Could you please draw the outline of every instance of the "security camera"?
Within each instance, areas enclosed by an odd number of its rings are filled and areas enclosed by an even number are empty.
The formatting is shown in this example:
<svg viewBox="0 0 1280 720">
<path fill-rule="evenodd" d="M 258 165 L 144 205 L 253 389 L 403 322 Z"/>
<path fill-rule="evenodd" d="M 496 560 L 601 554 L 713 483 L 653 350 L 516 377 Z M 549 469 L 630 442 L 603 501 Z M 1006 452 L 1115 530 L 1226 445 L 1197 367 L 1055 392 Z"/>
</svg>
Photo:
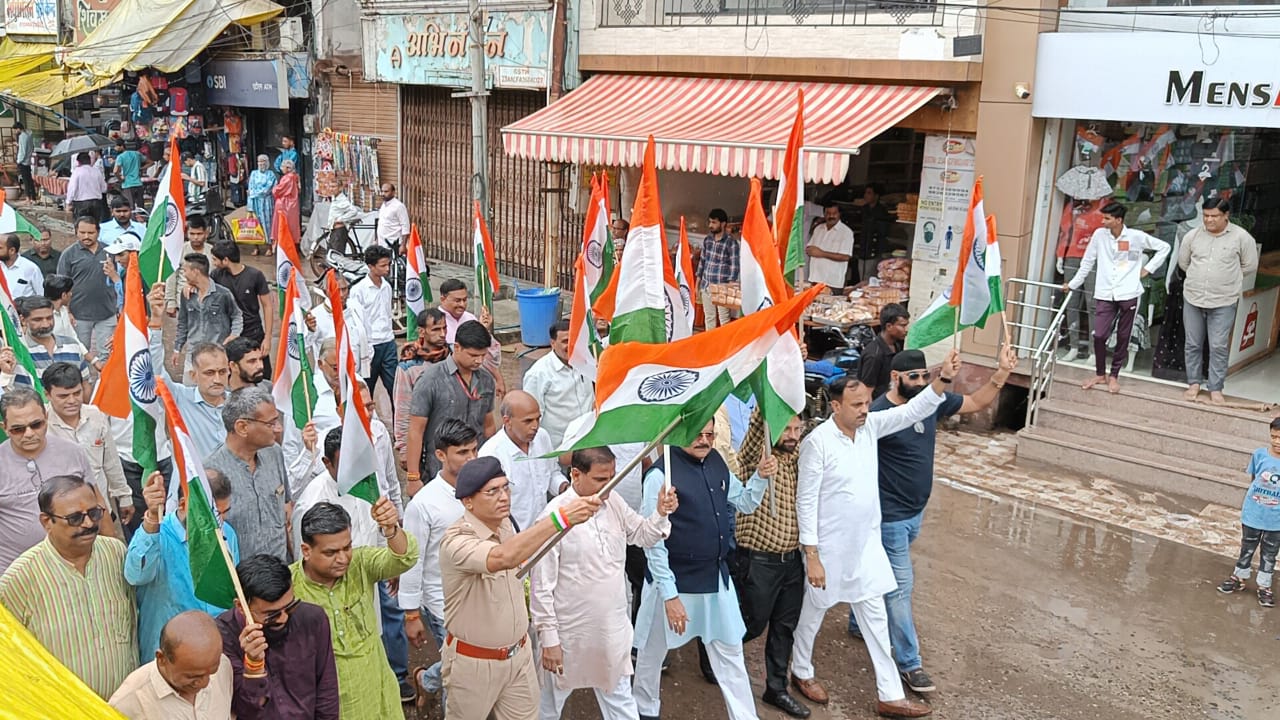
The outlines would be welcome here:
<svg viewBox="0 0 1280 720">
<path fill-rule="evenodd" d="M 1015 84 L 1014 90 L 1016 97 L 1023 100 L 1028 99 L 1031 95 L 1031 91 L 1028 84 L 1024 82 L 1020 82 Z"/>
</svg>

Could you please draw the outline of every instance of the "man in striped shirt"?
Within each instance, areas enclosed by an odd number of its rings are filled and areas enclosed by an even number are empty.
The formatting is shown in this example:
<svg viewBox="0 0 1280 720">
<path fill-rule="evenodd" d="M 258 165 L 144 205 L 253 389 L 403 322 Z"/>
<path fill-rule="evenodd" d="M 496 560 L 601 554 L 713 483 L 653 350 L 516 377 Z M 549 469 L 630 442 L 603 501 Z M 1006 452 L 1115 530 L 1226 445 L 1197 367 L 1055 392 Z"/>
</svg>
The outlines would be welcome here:
<svg viewBox="0 0 1280 720">
<path fill-rule="evenodd" d="M 125 545 L 113 537 L 100 536 L 99 523 L 106 511 L 92 485 L 75 476 L 62 475 L 46 478 L 38 494 L 40 520 L 47 538 L 20 555 L 0 578 L 0 602 L 63 664 L 104 700 L 110 697 L 138 664 L 134 591 L 124 580 Z"/>
<path fill-rule="evenodd" d="M 89 375 L 90 364 L 86 357 L 87 351 L 76 337 L 56 335 L 53 331 L 55 322 L 52 301 L 42 296 L 24 298 L 16 303 L 26 331 L 23 338 L 37 371 L 43 372 L 56 362 L 68 362 L 78 368 L 83 375 Z M 34 383 L 20 367 L 17 379 L 29 385 Z M 93 365 L 94 369 L 100 369 L 102 364 L 95 359 Z"/>
</svg>

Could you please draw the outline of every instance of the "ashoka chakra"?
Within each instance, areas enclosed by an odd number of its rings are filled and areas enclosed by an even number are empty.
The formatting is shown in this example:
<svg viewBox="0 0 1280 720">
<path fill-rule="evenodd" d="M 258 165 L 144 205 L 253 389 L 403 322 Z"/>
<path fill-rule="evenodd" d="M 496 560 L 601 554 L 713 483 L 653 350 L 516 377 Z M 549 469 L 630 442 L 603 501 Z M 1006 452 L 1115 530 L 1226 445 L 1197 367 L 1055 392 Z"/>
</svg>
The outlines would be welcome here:
<svg viewBox="0 0 1280 720">
<path fill-rule="evenodd" d="M 411 277 L 406 280 L 405 293 L 405 297 L 408 302 L 415 303 L 423 299 L 423 292 L 421 280 L 416 277 Z"/>
<path fill-rule="evenodd" d="M 277 270 L 277 283 L 282 289 L 287 287 L 294 268 L 293 264 L 287 260 L 282 260 Z"/>
<path fill-rule="evenodd" d="M 134 400 L 143 404 L 150 404 L 156 400 L 155 379 L 149 350 L 143 349 L 133 355 L 128 362 L 128 380 L 130 393 Z"/>
<path fill-rule="evenodd" d="M 689 389 L 697 380 L 699 376 L 698 372 L 686 369 L 680 369 L 661 372 L 650 376 L 641 382 L 638 392 L 639 398 L 646 402 L 660 402 L 669 400 L 680 395 Z"/>
</svg>

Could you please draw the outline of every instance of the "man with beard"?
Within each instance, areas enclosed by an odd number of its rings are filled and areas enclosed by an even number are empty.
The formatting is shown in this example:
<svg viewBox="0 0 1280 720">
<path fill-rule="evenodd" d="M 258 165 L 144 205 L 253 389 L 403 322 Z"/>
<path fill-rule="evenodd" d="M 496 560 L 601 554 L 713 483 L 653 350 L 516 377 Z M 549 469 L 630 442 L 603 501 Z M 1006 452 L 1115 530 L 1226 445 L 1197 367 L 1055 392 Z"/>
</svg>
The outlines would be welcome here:
<svg viewBox="0 0 1280 720">
<path fill-rule="evenodd" d="M 905 684 L 918 694 L 935 691 L 934 683 L 923 669 L 911 605 L 914 580 L 909 548 L 920 533 L 923 513 L 932 490 L 937 422 L 953 415 L 979 412 L 995 401 L 1010 374 L 1017 367 L 1017 356 L 1012 347 L 1006 346 L 999 357 L 999 367 L 983 387 L 969 396 L 946 392 L 942 403 L 932 415 L 910 427 L 878 438 L 878 451 L 880 460 L 878 477 L 881 512 L 881 539 L 898 587 L 884 597 L 891 644 L 899 670 Z M 924 354 L 918 350 L 906 350 L 893 357 L 891 389 L 871 404 L 871 412 L 885 411 L 903 405 L 921 393 L 931 380 Z M 862 637 L 855 615 L 850 612 L 849 632 L 856 637 Z"/>
<path fill-rule="evenodd" d="M 446 322 L 444 312 L 438 307 L 430 307 L 418 314 L 417 321 L 419 336 L 415 341 L 404 344 L 400 350 L 400 359 L 394 379 L 393 410 L 393 429 L 395 454 L 402 466 L 407 443 L 410 409 L 414 387 L 418 379 L 429 366 L 441 361 L 449 355 L 449 347 L 446 341 Z"/>
<path fill-rule="evenodd" d="M 226 401 L 229 370 L 226 352 L 221 346 L 211 343 L 199 343 L 191 346 L 186 364 L 190 366 L 187 376 L 189 383 L 174 382 L 169 375 L 164 362 L 163 332 L 165 288 L 157 285 L 148 295 L 151 311 L 148 324 L 150 354 L 157 381 L 165 383 L 185 421 L 190 435 L 202 457 L 207 456 L 223 443 L 227 434 L 222 419 L 222 409 Z"/>
<path fill-rule="evenodd" d="M 210 249 L 213 271 L 209 274 L 213 282 L 229 290 L 242 317 L 242 330 L 237 334 L 257 342 L 265 353 L 271 352 L 269 345 L 273 330 L 275 294 L 271 291 L 265 274 L 257 269 L 242 264 L 239 246 L 227 240 L 221 240 Z M 263 360 L 266 376 L 271 374 L 270 357 L 264 353 Z"/>
<path fill-rule="evenodd" d="M 216 620 L 222 639 L 223 654 L 230 660 L 235 677 L 232 709 L 237 720 L 338 720 L 340 708 L 337 672 L 329 621 L 324 609 L 295 597 L 290 568 L 276 556 L 261 554 L 242 561 L 236 569 L 253 622 L 246 622 L 245 609 L 237 598 L 234 608 L 220 615 Z"/>
<path fill-rule="evenodd" d="M 244 387 L 260 386 L 269 391 L 270 387 L 265 378 L 265 356 L 260 343 L 250 338 L 240 336 L 226 343 L 225 348 L 230 370 L 230 379 L 229 390 L 234 391 Z"/>
<path fill-rule="evenodd" d="M 52 302 L 43 296 L 23 298 L 14 302 L 26 329 L 23 339 L 34 363 L 36 370 L 42 372 L 56 362 L 66 362 L 74 364 L 83 373 L 89 373 L 89 364 L 86 359 L 86 350 L 76 337 L 54 335 L 54 316 Z M 15 381 L 28 385 L 33 384 L 25 369 L 20 365 L 15 368 L 16 372 Z"/>
<path fill-rule="evenodd" d="M 230 717 L 234 678 L 230 662 L 222 653 L 221 637 L 213 618 L 202 612 L 188 611 L 173 616 L 162 629 L 158 648 L 151 654 L 151 660 L 132 673 L 110 699 L 110 705 L 130 720 L 169 720 L 180 717 L 196 720 L 222 720 Z"/>
<path fill-rule="evenodd" d="M 21 554 L 0 578 L 0 603 L 57 659 L 103 699 L 109 698 L 138 664 L 134 592 L 124 579 L 125 544 L 100 532 L 100 523 L 108 513 L 92 484 L 72 475 L 54 475 L 44 480 L 38 493 L 39 519 L 47 538 Z"/>
<path fill-rule="evenodd" d="M 71 277 L 73 284 L 70 311 L 75 323 L 76 336 L 82 344 L 104 358 L 109 350 L 117 320 L 115 291 L 103 269 L 109 260 L 105 245 L 100 240 L 99 224 L 95 218 L 82 216 L 75 220 L 77 243 L 63 250 L 58 262 L 57 274 Z"/>
<path fill-rule="evenodd" d="M 379 607 L 374 590 L 379 582 L 396 578 L 413 567 L 418 557 L 417 539 L 401 530 L 396 506 L 387 497 L 380 497 L 371 509 L 371 516 L 380 528 L 386 547 L 353 547 L 350 514 L 340 505 L 324 502 L 312 506 L 301 520 L 302 559 L 291 566 L 295 591 L 299 598 L 320 605 L 329 617 L 339 678 L 340 713 L 343 720 L 380 720 L 402 714 L 397 678 L 388 661 L 379 632 Z"/>
</svg>

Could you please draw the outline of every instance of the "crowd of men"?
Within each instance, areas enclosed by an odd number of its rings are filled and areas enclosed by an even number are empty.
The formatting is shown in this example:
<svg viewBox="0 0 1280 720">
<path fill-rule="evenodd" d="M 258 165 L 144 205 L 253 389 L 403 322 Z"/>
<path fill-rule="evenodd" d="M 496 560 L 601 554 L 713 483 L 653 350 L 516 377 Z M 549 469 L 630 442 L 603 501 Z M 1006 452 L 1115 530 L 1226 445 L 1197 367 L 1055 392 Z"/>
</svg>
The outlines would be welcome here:
<svg viewBox="0 0 1280 720">
<path fill-rule="evenodd" d="M 188 499 L 177 487 L 168 433 L 158 428 L 153 472 L 135 454 L 135 422 L 107 416 L 87 401 L 111 347 L 122 295 L 119 279 L 138 254 L 130 219 L 122 212 L 104 224 L 78 217 L 75 243 L 61 254 L 41 293 L 17 298 L 23 337 L 45 392 L 43 399 L 9 347 L 0 351 L 0 420 L 7 437 L 0 450 L 0 602 L 62 663 L 128 718 L 398 718 L 406 701 L 459 719 L 558 718 L 572 690 L 590 688 L 608 719 L 659 717 L 667 651 L 697 640 L 707 680 L 718 685 L 733 720 L 758 717 L 742 645 L 765 635 L 764 703 L 801 719 L 830 698 L 815 669 L 814 640 L 828 608 L 850 603 L 849 633 L 864 638 L 874 667 L 880 715 L 919 718 L 932 710 L 905 693 L 935 690 L 922 662 L 911 602 L 913 580 L 910 555 L 932 487 L 934 437 L 939 419 L 988 407 L 1017 363 L 1008 351 L 988 384 L 967 396 L 947 391 L 960 366 L 954 351 L 937 371 L 900 343 L 909 319 L 902 311 L 882 331 L 885 392 L 851 375 L 831 385 L 832 416 L 811 428 L 795 418 L 774 444 L 753 404 L 731 399 L 688 445 L 642 457 L 637 443 L 552 453 L 594 416 L 594 388 L 568 364 L 569 324 L 561 320 L 550 329 L 551 350 L 525 373 L 519 390 L 505 388 L 490 313 L 467 313 L 468 287 L 453 279 L 439 285 L 441 304 L 420 313 L 418 339 L 398 346 L 390 333 L 389 249 L 374 246 L 366 254 L 367 276 L 340 294 L 341 308 L 318 302 L 307 314 L 303 350 L 314 359 L 316 397 L 310 422 L 292 434 L 268 387 L 274 298 L 261 272 L 242 264 L 235 244 L 208 245 L 202 220 L 191 217 L 180 273 L 148 290 L 150 364 L 182 415 L 201 462 L 243 598 L 221 608 L 201 600 L 188 558 Z M 341 386 L 333 315 L 342 312 L 368 407 L 381 383 L 390 399 L 389 422 L 370 414 L 380 498 L 374 504 L 339 491 Z M 409 651 L 431 638 L 442 661 L 410 669 Z M 565 529 L 566 537 L 523 577 L 529 558 Z M 634 458 L 639 462 L 607 496 L 598 492 Z M 174 339 L 165 339 L 165 317 L 178 320 Z"/>
</svg>

